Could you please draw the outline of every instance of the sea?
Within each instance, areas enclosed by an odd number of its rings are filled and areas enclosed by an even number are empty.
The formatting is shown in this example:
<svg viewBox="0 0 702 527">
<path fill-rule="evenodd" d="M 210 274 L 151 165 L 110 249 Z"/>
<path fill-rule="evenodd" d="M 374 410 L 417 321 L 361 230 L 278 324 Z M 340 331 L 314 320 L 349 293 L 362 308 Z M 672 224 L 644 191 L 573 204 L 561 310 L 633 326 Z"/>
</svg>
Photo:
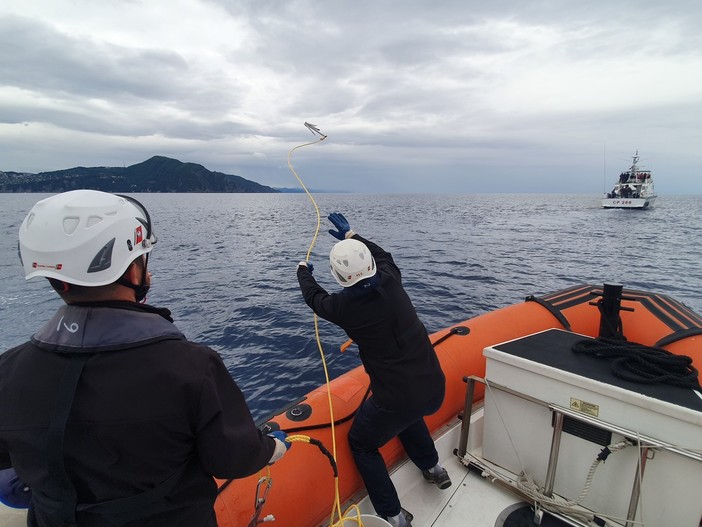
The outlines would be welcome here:
<svg viewBox="0 0 702 527">
<path fill-rule="evenodd" d="M 296 279 L 296 265 L 310 253 L 316 279 L 330 292 L 339 289 L 329 272 L 328 255 L 336 239 L 329 235 L 328 213 L 342 211 L 354 230 L 391 252 L 402 273 L 405 287 L 430 334 L 496 308 L 523 301 L 527 295 L 540 295 L 579 284 L 617 283 L 632 288 L 668 294 L 702 315 L 702 268 L 698 251 L 702 242 L 702 196 L 661 196 L 652 210 L 601 210 L 599 195 L 532 194 L 381 194 L 313 194 L 314 202 L 305 194 L 135 194 L 150 212 L 158 239 L 149 262 L 154 281 L 146 303 L 171 309 L 176 325 L 188 338 L 216 349 L 244 394 L 254 417 L 260 421 L 324 382 L 324 370 L 316 341 L 313 314 L 303 302 Z M 0 353 L 27 340 L 62 303 L 43 278 L 25 281 L 17 252 L 18 227 L 29 210 L 44 194 L 0 194 L 0 320 Z M 340 328 L 320 319 L 320 338 L 331 378 L 361 364 L 355 346 L 341 354 L 340 346 L 348 339 Z"/>
</svg>

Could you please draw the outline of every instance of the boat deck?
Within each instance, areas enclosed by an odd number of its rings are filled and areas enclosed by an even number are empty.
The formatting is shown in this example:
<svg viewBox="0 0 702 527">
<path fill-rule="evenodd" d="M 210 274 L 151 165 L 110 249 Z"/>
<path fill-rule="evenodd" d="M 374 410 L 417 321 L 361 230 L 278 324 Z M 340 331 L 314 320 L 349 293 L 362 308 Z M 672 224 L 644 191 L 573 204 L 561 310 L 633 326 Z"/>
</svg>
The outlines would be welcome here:
<svg viewBox="0 0 702 527">
<path fill-rule="evenodd" d="M 460 422 L 451 423 L 436 440 L 436 445 L 442 464 L 447 470 L 452 480 L 452 486 L 445 490 L 441 490 L 424 480 L 419 470 L 408 460 L 400 465 L 391 475 L 393 481 L 398 490 L 403 507 L 414 515 L 413 527 L 490 527 L 496 526 L 496 521 L 507 508 L 521 502 L 516 495 L 497 485 L 490 483 L 480 476 L 468 470 L 453 453 L 458 444 L 460 432 Z M 359 505 L 362 514 L 376 514 L 366 497 Z"/>
<path fill-rule="evenodd" d="M 0 503 L 0 527 L 22 527 L 27 525 L 27 510 L 22 510 L 10 508 Z"/>
</svg>

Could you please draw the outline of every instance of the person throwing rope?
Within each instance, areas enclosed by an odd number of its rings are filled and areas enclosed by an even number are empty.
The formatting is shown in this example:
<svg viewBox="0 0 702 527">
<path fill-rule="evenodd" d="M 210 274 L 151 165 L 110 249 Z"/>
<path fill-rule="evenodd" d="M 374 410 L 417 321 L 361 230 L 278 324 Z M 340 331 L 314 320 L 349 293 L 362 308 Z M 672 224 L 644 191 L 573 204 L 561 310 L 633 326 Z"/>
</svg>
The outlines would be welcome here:
<svg viewBox="0 0 702 527">
<path fill-rule="evenodd" d="M 342 288 L 341 292 L 329 294 L 312 276 L 313 266 L 304 260 L 297 265 L 297 276 L 304 300 L 317 315 L 341 327 L 358 346 L 360 358 L 369 377 L 372 394 L 360 407 L 348 435 L 351 451 L 376 513 L 395 527 L 411 527 L 412 515 L 402 507 L 378 448 L 397 436 L 412 462 L 420 469 L 425 479 L 444 490 L 452 484 L 448 473 L 440 464 L 432 438 L 423 418 L 437 412 L 445 396 L 445 377 L 426 330 L 401 282 L 401 274 L 390 253 L 354 232 L 343 214 L 336 212 L 327 217 L 336 228 L 328 231 L 339 240 L 330 251 L 331 273 Z"/>
</svg>

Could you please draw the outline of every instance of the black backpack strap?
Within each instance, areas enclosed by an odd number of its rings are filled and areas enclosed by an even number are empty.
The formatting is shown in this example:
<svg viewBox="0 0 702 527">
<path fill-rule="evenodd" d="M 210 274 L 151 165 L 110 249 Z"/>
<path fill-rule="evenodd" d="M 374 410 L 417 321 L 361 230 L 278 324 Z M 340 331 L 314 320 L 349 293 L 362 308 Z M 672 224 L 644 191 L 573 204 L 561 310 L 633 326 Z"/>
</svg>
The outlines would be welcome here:
<svg viewBox="0 0 702 527">
<path fill-rule="evenodd" d="M 65 467 L 64 454 L 65 431 L 75 396 L 77 386 L 85 364 L 92 354 L 75 354 L 70 357 L 59 384 L 56 402 L 49 426 L 47 437 L 48 470 L 51 477 L 55 479 L 61 488 L 61 496 L 59 501 L 36 494 L 36 504 L 41 508 L 50 510 L 57 515 L 61 526 L 68 527 L 76 525 L 76 512 L 88 512 L 115 519 L 123 522 L 141 517 L 145 511 L 170 493 L 186 471 L 188 464 L 186 463 L 167 479 L 156 486 L 138 494 L 93 504 L 78 504 L 76 490 L 69 477 Z"/>
<path fill-rule="evenodd" d="M 56 401 L 47 432 L 47 462 L 49 475 L 59 484 L 61 491 L 61 497 L 59 510 L 60 520 L 64 526 L 75 525 L 75 511 L 77 500 L 76 490 L 69 478 L 64 464 L 64 446 L 66 425 L 70 414 L 79 380 L 86 362 L 91 355 L 87 354 L 76 354 L 70 356 L 60 381 Z"/>
</svg>

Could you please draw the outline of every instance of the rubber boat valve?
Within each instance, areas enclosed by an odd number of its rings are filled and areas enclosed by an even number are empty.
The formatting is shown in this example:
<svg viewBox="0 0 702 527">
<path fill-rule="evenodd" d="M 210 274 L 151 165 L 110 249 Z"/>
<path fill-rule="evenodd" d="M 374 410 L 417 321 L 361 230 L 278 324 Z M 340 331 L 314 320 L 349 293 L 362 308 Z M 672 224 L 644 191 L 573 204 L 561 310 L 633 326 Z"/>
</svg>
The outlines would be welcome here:
<svg viewBox="0 0 702 527">
<path fill-rule="evenodd" d="M 435 347 L 439 344 L 448 338 L 454 335 L 464 336 L 470 334 L 470 328 L 463 326 L 453 326 L 449 331 L 449 332 L 444 335 L 431 344 Z"/>
</svg>

